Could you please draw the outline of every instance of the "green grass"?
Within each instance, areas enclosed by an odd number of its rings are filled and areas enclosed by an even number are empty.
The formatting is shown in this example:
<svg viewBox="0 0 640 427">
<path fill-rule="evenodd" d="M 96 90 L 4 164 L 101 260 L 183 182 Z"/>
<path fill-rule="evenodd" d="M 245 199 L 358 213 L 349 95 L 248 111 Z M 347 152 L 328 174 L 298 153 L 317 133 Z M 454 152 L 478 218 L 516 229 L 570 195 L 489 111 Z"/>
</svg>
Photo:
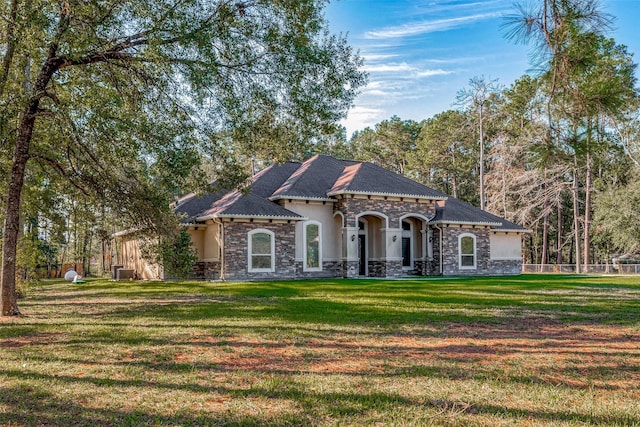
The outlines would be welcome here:
<svg viewBox="0 0 640 427">
<path fill-rule="evenodd" d="M 411 425 L 640 425 L 640 278 L 549 275 L 524 275 L 516 277 L 414 280 L 341 280 L 232 283 L 182 282 L 178 283 L 89 281 L 81 285 L 49 281 L 30 288 L 27 299 L 19 301 L 24 317 L 0 319 L 0 425 L 22 426 L 169 425 Z"/>
</svg>

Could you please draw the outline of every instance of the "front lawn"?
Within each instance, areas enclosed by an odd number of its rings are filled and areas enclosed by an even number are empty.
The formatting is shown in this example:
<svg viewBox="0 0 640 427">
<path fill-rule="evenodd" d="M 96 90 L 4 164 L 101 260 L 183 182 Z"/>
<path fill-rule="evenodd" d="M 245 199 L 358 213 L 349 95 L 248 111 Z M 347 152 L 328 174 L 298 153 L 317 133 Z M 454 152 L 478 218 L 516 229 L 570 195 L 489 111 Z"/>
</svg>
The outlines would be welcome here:
<svg viewBox="0 0 640 427">
<path fill-rule="evenodd" d="M 0 425 L 23 426 L 174 425 L 554 425 L 640 425 L 640 277 L 587 277 L 552 275 L 524 275 L 500 278 L 410 280 L 339 280 L 238 283 L 182 282 L 178 283 L 89 281 L 85 284 L 49 282 L 30 288 L 20 305 L 24 318 L 0 318 Z"/>
</svg>

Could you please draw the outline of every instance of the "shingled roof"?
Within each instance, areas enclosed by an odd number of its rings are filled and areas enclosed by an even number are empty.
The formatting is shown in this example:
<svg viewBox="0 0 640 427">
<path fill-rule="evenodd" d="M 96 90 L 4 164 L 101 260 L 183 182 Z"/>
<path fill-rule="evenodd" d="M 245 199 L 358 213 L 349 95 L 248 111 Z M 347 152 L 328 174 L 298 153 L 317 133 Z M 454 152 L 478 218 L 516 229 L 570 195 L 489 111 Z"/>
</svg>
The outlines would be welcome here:
<svg viewBox="0 0 640 427">
<path fill-rule="evenodd" d="M 179 200 L 175 212 L 183 216 L 182 223 L 193 223 L 214 217 L 229 218 L 235 217 L 304 220 L 302 216 L 283 207 L 276 202 L 281 199 L 296 199 L 332 201 L 334 196 L 341 194 L 359 194 L 428 199 L 438 201 L 435 216 L 431 222 L 443 224 L 466 224 L 490 226 L 494 230 L 527 232 L 525 228 L 409 179 L 380 167 L 371 163 L 342 160 L 327 155 L 316 155 L 302 164 L 291 162 L 279 165 L 272 165 L 255 174 L 250 190 L 246 194 L 236 190 L 222 191 L 198 196 L 192 193 Z"/>
<path fill-rule="evenodd" d="M 337 181 L 347 167 L 360 164 L 354 161 L 340 160 L 330 156 L 322 155 L 316 155 L 302 164 L 273 194 L 270 198 L 271 200 L 284 199 L 306 199 L 329 200 L 328 191 Z"/>
<path fill-rule="evenodd" d="M 424 198 L 432 200 L 446 200 L 448 196 L 445 194 L 420 184 L 414 181 L 385 169 L 371 163 L 364 162 L 351 165 L 345 167 L 343 172 L 326 194 L 331 196 L 341 194 L 364 194 L 420 198 Z"/>
<path fill-rule="evenodd" d="M 198 196 L 192 193 L 180 199 L 175 209 L 175 213 L 182 216 L 181 223 L 192 223 L 215 217 L 259 217 L 283 219 L 305 219 L 300 215 L 266 199 L 294 172 L 300 167 L 299 163 L 290 162 L 280 165 L 271 165 L 253 176 L 253 182 L 247 195 L 237 190 L 227 190 Z"/>
<path fill-rule="evenodd" d="M 492 230 L 525 232 L 529 230 L 521 226 L 464 202 L 454 197 L 449 197 L 442 207 L 439 203 L 436 207 L 436 212 L 435 216 L 431 222 L 437 224 L 456 224 L 485 225 L 490 226 Z"/>
</svg>

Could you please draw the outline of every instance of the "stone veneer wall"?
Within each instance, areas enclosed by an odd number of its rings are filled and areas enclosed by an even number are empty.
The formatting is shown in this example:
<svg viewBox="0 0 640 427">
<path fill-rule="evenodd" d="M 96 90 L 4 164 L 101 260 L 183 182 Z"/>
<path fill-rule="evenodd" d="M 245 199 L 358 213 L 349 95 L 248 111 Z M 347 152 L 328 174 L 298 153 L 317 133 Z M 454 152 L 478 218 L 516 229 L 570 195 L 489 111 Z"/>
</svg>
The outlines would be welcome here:
<svg viewBox="0 0 640 427">
<path fill-rule="evenodd" d="M 342 264 L 342 277 L 347 278 L 357 278 L 359 275 L 359 261 L 344 261 Z"/>
<path fill-rule="evenodd" d="M 427 272 L 427 263 L 429 262 L 422 259 L 415 259 L 414 262 L 414 268 L 411 270 L 405 270 L 403 269 L 405 275 L 415 275 L 422 276 L 427 275 L 426 270 Z"/>
<path fill-rule="evenodd" d="M 426 263 L 425 268 L 425 275 L 441 275 L 442 273 L 440 270 L 440 244 L 441 232 L 439 228 L 432 227 L 432 259 Z"/>
<path fill-rule="evenodd" d="M 322 265 L 323 265 L 322 271 L 303 271 L 303 261 L 296 261 L 296 277 L 303 278 L 326 278 L 343 277 L 343 261 L 323 261 Z"/>
<path fill-rule="evenodd" d="M 444 232 L 443 251 L 444 255 L 443 264 L 443 275 L 509 275 L 520 274 L 522 269 L 522 263 L 520 259 L 510 260 L 494 260 L 490 259 L 490 241 L 489 237 L 490 231 L 488 228 L 480 228 L 452 226 L 444 227 Z M 465 233 L 469 233 L 476 236 L 476 269 L 459 269 L 458 237 Z M 436 255 L 435 238 L 434 240 L 434 259 Z"/>
<path fill-rule="evenodd" d="M 189 278 L 199 280 L 216 280 L 220 279 L 220 269 L 221 265 L 220 261 L 198 261 L 193 266 L 193 273 Z"/>
<path fill-rule="evenodd" d="M 224 280 L 249 280 L 295 278 L 297 270 L 295 258 L 295 223 L 239 222 L 224 222 Z M 275 272 L 257 273 L 249 273 L 248 268 L 248 233 L 253 230 L 262 228 L 272 231 L 275 235 Z"/>
<path fill-rule="evenodd" d="M 387 277 L 387 264 L 385 261 L 377 260 L 369 260 L 367 268 L 368 277 Z"/>
<path fill-rule="evenodd" d="M 481 228 L 461 227 L 452 225 L 443 227 L 444 232 L 443 249 L 443 275 L 474 275 L 491 274 L 490 263 L 490 245 L 489 234 L 490 230 L 487 228 Z M 476 269 L 459 269 L 459 260 L 458 237 L 466 232 L 476 236 Z"/>
<path fill-rule="evenodd" d="M 519 259 L 515 260 L 490 260 L 489 265 L 490 274 L 501 275 L 514 275 L 522 273 L 522 260 Z"/>
<path fill-rule="evenodd" d="M 389 220 L 388 228 L 401 228 L 400 218 L 407 214 L 420 214 L 428 218 L 434 215 L 435 211 L 435 202 L 423 203 L 417 202 L 415 198 L 405 198 L 402 200 L 386 200 L 378 198 L 370 198 L 350 197 L 348 194 L 346 197 L 338 200 L 334 206 L 334 210 L 342 212 L 345 218 L 345 226 L 357 227 L 356 216 L 364 212 L 378 212 L 387 216 Z M 423 269 L 422 265 L 416 265 L 414 270 L 407 272 L 403 271 L 402 266 L 402 261 L 369 260 L 368 265 L 368 277 L 398 277 L 410 274 L 422 274 Z M 357 277 L 358 265 L 356 261 L 354 265 L 355 271 L 355 276 L 349 275 L 347 271 L 344 272 L 344 277 Z"/>
<path fill-rule="evenodd" d="M 402 201 L 394 200 L 355 198 L 348 196 L 342 199 L 338 199 L 334 209 L 340 211 L 345 215 L 346 226 L 357 227 L 356 216 L 361 213 L 369 211 L 379 212 L 385 215 L 389 218 L 389 228 L 400 228 L 400 217 L 411 213 L 415 213 L 430 217 L 435 214 L 435 206 L 434 202 L 424 203 L 419 203 L 415 201 L 417 199 L 406 198 Z"/>
</svg>

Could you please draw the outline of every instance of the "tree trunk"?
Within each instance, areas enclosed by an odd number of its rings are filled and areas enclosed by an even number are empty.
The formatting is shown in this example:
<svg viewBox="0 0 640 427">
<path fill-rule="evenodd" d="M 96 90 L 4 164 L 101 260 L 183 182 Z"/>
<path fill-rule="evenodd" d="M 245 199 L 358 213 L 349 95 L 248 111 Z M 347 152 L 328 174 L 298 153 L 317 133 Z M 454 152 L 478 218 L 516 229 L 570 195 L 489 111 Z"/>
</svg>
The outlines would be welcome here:
<svg viewBox="0 0 640 427">
<path fill-rule="evenodd" d="M 591 217 L 590 213 L 591 207 L 591 196 L 592 178 L 591 176 L 592 172 L 591 157 L 589 151 L 587 151 L 586 183 L 585 186 L 585 209 L 584 232 L 584 271 L 587 271 L 590 258 L 590 225 Z"/>
<path fill-rule="evenodd" d="M 576 164 L 574 169 L 573 184 L 573 208 L 574 224 L 575 258 L 576 274 L 580 274 L 580 266 L 581 262 L 580 257 L 580 238 L 579 215 L 579 191 L 577 171 L 577 159 Z"/>
<path fill-rule="evenodd" d="M 29 150 L 40 102 L 45 93 L 46 88 L 52 76 L 59 67 L 59 63 L 51 59 L 51 56 L 55 55 L 55 45 L 50 49 L 50 59 L 45 62 L 38 77 L 34 89 L 34 94 L 30 98 L 20 118 L 8 187 L 5 210 L 5 218 L 3 231 L 2 268 L 0 290 L 2 316 L 20 315 L 17 305 L 16 294 L 16 266 L 17 244 L 20 227 L 20 206 L 26 166 L 30 156 Z"/>
<path fill-rule="evenodd" d="M 541 265 L 544 265 L 548 263 L 548 240 L 549 224 L 548 201 L 546 181 L 546 170 L 545 170 L 543 186 L 544 191 L 543 210 L 544 214 L 543 221 L 542 242 L 541 261 Z"/>
<path fill-rule="evenodd" d="M 457 175 L 454 171 L 454 173 L 452 177 L 452 193 L 453 197 L 458 198 L 458 184 Z"/>
<path fill-rule="evenodd" d="M 479 167 L 480 193 L 480 209 L 485 211 L 485 197 L 484 174 L 484 138 L 483 115 L 483 107 L 484 106 L 480 105 L 479 113 L 480 125 L 480 163 Z"/>
<path fill-rule="evenodd" d="M 534 243 L 533 238 L 533 234 L 532 232 L 529 236 L 529 245 L 530 263 L 532 264 L 536 264 L 535 255 Z"/>
<path fill-rule="evenodd" d="M 563 225 L 562 220 L 563 222 L 562 211 L 562 202 L 561 198 L 558 199 L 557 214 L 557 254 L 556 263 L 559 265 L 563 263 L 562 248 L 563 239 L 562 234 Z"/>
<path fill-rule="evenodd" d="M 16 264 L 17 246 L 20 224 L 20 208 L 21 194 L 24 182 L 25 169 L 29 158 L 29 149 L 37 111 L 40 99 L 35 99 L 30 102 L 23 114 L 18 133 L 9 182 L 7 195 L 5 217 L 3 232 L 3 244 L 1 285 L 2 315 L 7 316 L 19 315 L 16 296 Z"/>
<path fill-rule="evenodd" d="M 548 264 L 548 257 L 549 259 L 548 251 L 549 243 L 548 245 L 549 218 L 549 214 L 545 213 L 543 221 L 543 229 L 541 257 L 541 264 L 543 265 Z M 545 202 L 545 210 L 546 208 L 546 200 Z"/>
</svg>

